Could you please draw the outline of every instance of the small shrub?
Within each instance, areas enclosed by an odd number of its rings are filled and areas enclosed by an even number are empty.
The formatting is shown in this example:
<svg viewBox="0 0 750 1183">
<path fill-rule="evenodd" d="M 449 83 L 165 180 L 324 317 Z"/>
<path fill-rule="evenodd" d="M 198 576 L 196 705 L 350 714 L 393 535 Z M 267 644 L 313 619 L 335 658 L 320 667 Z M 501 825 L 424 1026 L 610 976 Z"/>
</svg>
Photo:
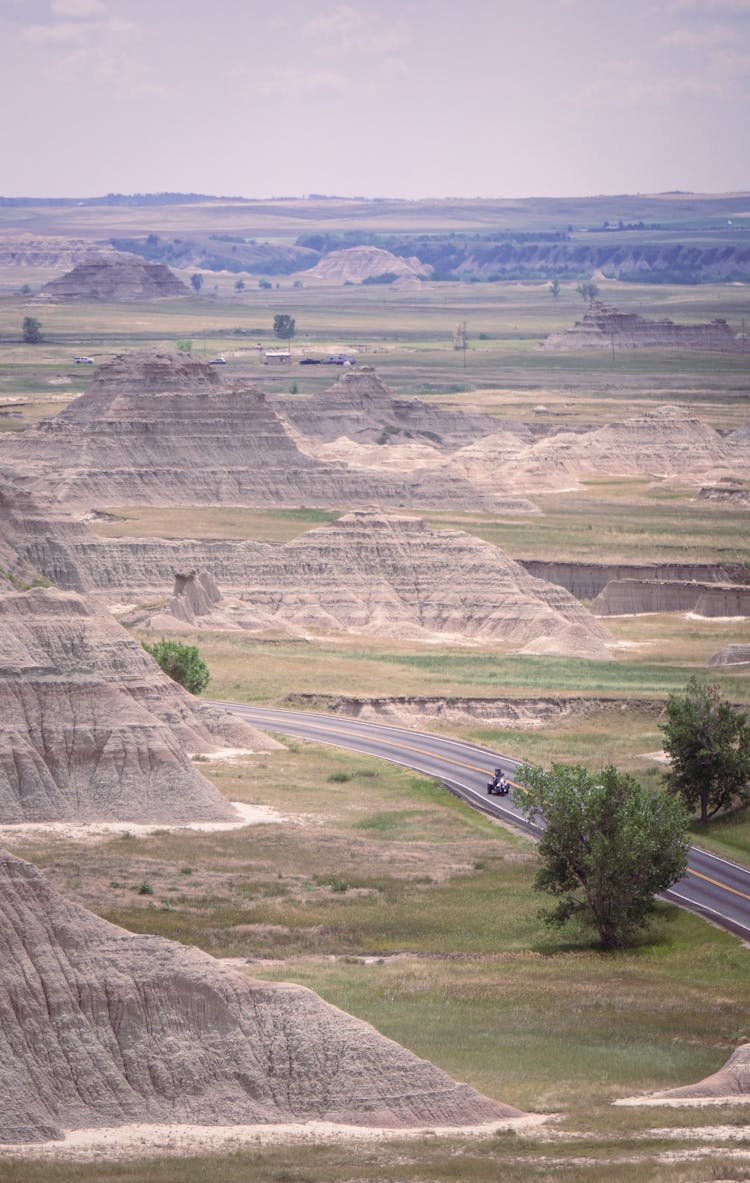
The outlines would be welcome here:
<svg viewBox="0 0 750 1183">
<path fill-rule="evenodd" d="M 153 887 L 147 881 L 143 881 L 137 888 L 137 893 L 140 895 L 153 895 Z"/>
<path fill-rule="evenodd" d="M 352 779 L 351 774 L 344 772 L 335 772 L 327 778 L 329 782 L 336 783 L 346 783 Z"/>
<path fill-rule="evenodd" d="M 197 695 L 205 688 L 211 678 L 208 669 L 202 660 L 196 647 L 183 644 L 178 641 L 163 639 L 153 645 L 143 644 L 143 648 L 153 657 L 164 672 L 191 693 Z"/>
</svg>

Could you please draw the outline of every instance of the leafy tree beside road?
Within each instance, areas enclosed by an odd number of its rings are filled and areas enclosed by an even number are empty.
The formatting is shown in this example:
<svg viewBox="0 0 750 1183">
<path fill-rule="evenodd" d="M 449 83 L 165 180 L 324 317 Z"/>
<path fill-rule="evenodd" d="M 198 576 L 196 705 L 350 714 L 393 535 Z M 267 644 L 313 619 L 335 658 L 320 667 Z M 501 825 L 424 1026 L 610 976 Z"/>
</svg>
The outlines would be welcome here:
<svg viewBox="0 0 750 1183">
<path fill-rule="evenodd" d="M 519 774 L 526 791 L 515 791 L 514 802 L 531 820 L 541 819 L 547 826 L 538 847 L 542 863 L 535 880 L 535 888 L 559 899 L 556 907 L 544 915 L 548 922 L 559 926 L 572 917 L 579 917 L 597 930 L 603 948 L 612 949 L 627 945 L 647 921 L 654 906 L 654 894 L 666 889 L 685 875 L 688 844 L 686 836 L 687 815 L 681 800 L 666 793 L 650 791 L 634 778 L 610 766 L 595 775 L 580 765 L 553 764 L 549 772 L 526 765 Z"/>
<path fill-rule="evenodd" d="M 662 727 L 664 749 L 670 759 L 671 767 L 664 777 L 668 788 L 680 796 L 690 811 L 700 810 L 700 822 L 705 825 L 718 812 L 747 801 L 750 797 L 750 722 L 746 714 L 722 699 L 718 685 L 707 685 L 694 676 L 688 681 L 685 695 L 670 695 L 666 708 L 667 721 Z"/>
<path fill-rule="evenodd" d="M 194 646 L 189 646 L 177 641 L 163 638 L 151 646 L 143 642 L 143 648 L 152 655 L 165 673 L 193 694 L 200 694 L 209 682 L 210 675 L 207 667 L 200 657 L 198 649 Z"/>
<path fill-rule="evenodd" d="M 204 282 L 204 277 L 199 271 L 191 275 L 190 280 L 192 286 L 196 294 L 199 295 Z"/>
</svg>

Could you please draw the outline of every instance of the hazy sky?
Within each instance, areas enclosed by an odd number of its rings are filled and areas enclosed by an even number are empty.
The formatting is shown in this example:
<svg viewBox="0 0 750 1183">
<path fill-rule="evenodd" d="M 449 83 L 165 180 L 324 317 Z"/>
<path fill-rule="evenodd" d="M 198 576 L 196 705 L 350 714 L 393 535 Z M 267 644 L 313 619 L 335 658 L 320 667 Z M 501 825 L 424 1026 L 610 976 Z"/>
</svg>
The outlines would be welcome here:
<svg viewBox="0 0 750 1183">
<path fill-rule="evenodd" d="M 715 192 L 750 188 L 750 0 L 332 0 L 0 0 L 0 195 L 78 196 L 171 190 L 260 197 L 314 193 L 373 196 L 512 196 L 650 192 L 675 189 Z"/>
</svg>

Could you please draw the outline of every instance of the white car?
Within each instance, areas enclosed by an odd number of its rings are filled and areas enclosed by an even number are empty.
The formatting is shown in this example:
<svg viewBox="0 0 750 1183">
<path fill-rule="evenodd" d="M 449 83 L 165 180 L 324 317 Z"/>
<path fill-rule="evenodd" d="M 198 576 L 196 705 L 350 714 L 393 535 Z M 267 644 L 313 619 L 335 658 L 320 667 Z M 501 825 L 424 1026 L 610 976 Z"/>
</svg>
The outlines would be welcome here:
<svg viewBox="0 0 750 1183">
<path fill-rule="evenodd" d="M 81 356 L 75 356 L 73 360 L 76 364 L 80 364 L 91 365 L 95 364 L 94 359 L 87 356 L 79 355 Z"/>
</svg>

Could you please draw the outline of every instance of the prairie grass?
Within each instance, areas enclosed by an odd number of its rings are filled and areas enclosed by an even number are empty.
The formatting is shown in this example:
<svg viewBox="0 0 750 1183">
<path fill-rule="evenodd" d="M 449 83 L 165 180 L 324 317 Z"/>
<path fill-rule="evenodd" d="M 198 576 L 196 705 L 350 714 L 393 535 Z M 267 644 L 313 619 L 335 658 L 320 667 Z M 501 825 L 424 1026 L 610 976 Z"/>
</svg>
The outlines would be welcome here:
<svg viewBox="0 0 750 1183">
<path fill-rule="evenodd" d="M 749 1177 L 729 1143 L 712 1144 L 709 1165 L 702 1154 L 696 1161 L 679 1161 L 677 1147 L 667 1139 L 648 1136 L 634 1145 L 625 1138 L 590 1138 L 569 1144 L 501 1133 L 482 1141 L 432 1137 L 421 1142 L 395 1140 L 387 1143 L 346 1143 L 326 1146 L 276 1147 L 235 1152 L 230 1157 L 184 1157 L 144 1159 L 134 1162 L 45 1163 L 22 1160 L 2 1162 L 7 1183 L 146 1183 L 216 1183 L 248 1183 L 372 1183 L 488 1183 L 495 1180 L 512 1183 L 599 1183 L 603 1178 L 618 1183 L 705 1183 L 708 1178 L 740 1181 Z M 699 1136 L 678 1149 L 695 1152 L 700 1146 Z"/>
<path fill-rule="evenodd" d="M 709 655 L 730 642 L 746 640 L 750 632 L 749 622 L 732 620 L 685 621 L 681 614 L 664 614 L 658 617 L 611 618 L 607 622 L 615 636 L 628 647 L 616 650 L 614 661 L 591 661 L 569 657 L 537 657 L 508 653 L 498 649 L 403 643 L 390 639 L 367 638 L 366 648 L 361 638 L 341 636 L 311 641 L 265 639 L 225 633 L 185 634 L 198 645 L 211 672 L 210 697 L 260 703 L 283 702 L 291 687 L 298 694 L 368 697 L 372 696 L 513 697 L 532 695 L 561 695 L 665 698 L 667 694 L 681 691 L 691 673 L 704 670 Z M 733 701 L 746 702 L 750 697 L 750 670 L 718 667 L 705 672 Z"/>
</svg>

